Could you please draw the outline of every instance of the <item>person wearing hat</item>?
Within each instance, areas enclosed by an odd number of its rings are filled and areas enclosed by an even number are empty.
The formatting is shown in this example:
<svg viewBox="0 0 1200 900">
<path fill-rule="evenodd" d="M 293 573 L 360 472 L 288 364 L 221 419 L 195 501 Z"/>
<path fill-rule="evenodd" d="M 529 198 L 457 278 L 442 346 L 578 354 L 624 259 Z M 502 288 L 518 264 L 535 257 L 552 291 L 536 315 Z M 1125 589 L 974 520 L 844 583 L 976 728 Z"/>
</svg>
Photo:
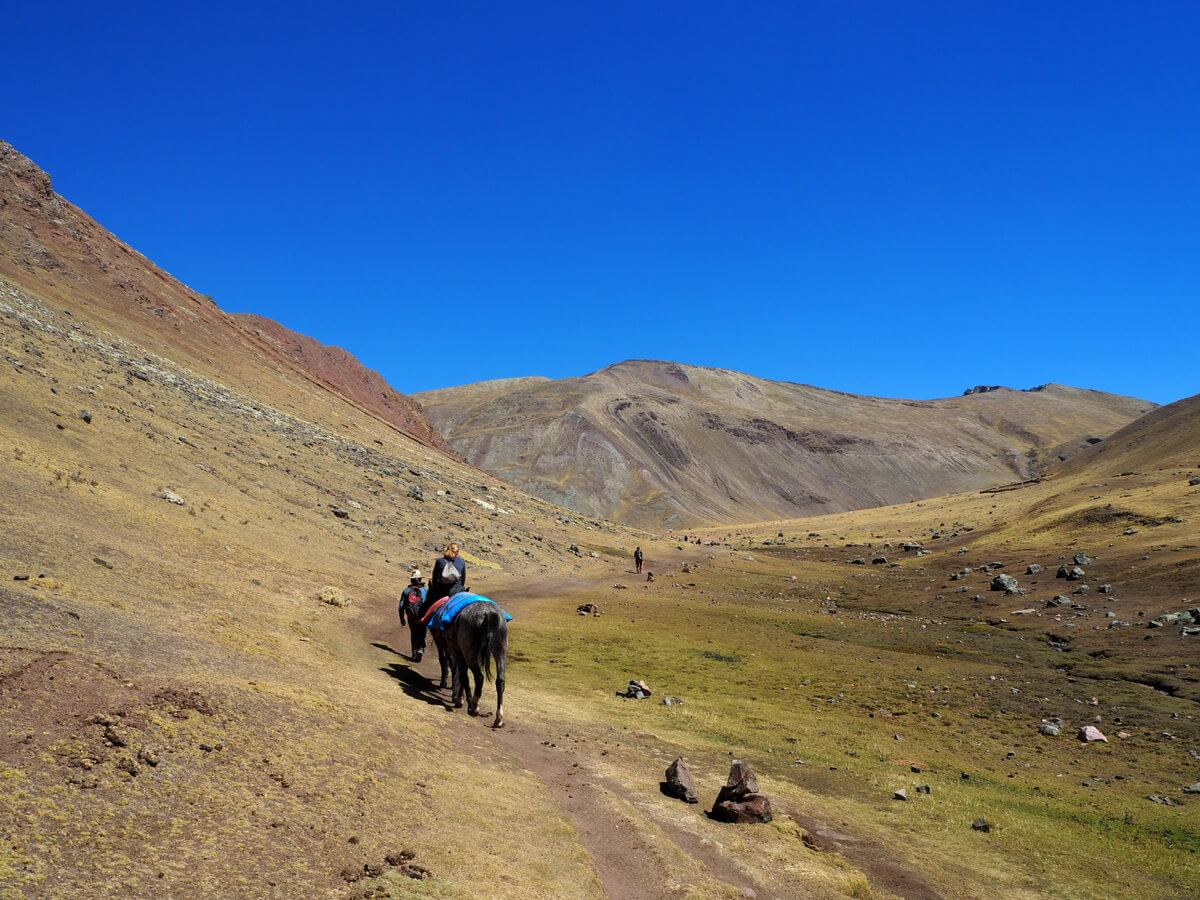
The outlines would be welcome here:
<svg viewBox="0 0 1200 900">
<path fill-rule="evenodd" d="M 407 623 L 410 630 L 411 648 L 411 658 L 413 662 L 420 662 L 426 646 L 427 626 L 422 622 L 421 611 L 427 592 L 420 568 L 414 567 L 410 573 L 410 582 L 401 595 L 399 606 L 399 616 L 402 627 Z"/>
</svg>

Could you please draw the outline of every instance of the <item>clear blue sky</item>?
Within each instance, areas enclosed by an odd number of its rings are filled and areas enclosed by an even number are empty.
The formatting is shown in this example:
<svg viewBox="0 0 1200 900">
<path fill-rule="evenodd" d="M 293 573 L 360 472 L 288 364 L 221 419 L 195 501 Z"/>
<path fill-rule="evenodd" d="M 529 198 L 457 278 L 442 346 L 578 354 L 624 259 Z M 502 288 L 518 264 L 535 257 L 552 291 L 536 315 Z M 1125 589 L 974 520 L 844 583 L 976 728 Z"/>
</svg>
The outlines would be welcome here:
<svg viewBox="0 0 1200 900">
<path fill-rule="evenodd" d="M 53 174 L 57 188 L 130 243 L 229 311 L 254 311 L 355 353 L 405 392 L 512 374 L 575 375 L 630 357 L 675 359 L 864 393 L 917 397 L 952 395 L 977 382 L 1027 386 L 1052 380 L 1168 401 L 1200 391 L 1200 5 L 1193 2 L 947 3 L 624 3 L 83 4 L 11 4 L 4 14 L 0 134 Z"/>
</svg>

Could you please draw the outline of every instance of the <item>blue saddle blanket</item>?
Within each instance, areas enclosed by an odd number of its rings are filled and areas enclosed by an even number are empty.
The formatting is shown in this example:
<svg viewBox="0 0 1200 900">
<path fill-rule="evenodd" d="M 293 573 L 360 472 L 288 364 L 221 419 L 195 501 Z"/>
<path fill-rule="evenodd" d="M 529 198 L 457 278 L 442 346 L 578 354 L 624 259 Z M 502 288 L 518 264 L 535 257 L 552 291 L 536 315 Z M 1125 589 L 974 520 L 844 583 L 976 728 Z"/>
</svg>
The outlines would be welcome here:
<svg viewBox="0 0 1200 900">
<path fill-rule="evenodd" d="M 477 603 L 487 603 L 495 605 L 495 601 L 482 595 L 465 592 L 460 592 L 452 597 L 434 616 L 429 623 L 429 627 L 438 630 L 442 630 L 452 623 L 459 613 L 468 606 Z M 513 617 L 509 613 L 504 612 L 506 622 L 511 621 Z"/>
</svg>

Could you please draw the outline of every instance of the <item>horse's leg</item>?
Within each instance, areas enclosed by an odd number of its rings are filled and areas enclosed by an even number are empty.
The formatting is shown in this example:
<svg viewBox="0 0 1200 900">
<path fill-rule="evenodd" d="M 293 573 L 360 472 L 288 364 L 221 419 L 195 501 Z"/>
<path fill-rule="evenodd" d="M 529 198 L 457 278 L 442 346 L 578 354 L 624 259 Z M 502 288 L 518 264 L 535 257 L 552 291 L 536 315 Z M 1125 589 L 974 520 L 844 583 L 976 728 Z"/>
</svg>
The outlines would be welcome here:
<svg viewBox="0 0 1200 900">
<path fill-rule="evenodd" d="M 444 632 L 435 632 L 436 637 L 435 642 L 438 654 L 440 673 L 439 688 L 446 688 L 450 664 L 449 653 Z"/>
<path fill-rule="evenodd" d="M 497 708 L 492 728 L 501 728 L 504 723 L 504 713 L 503 702 L 505 686 L 505 678 L 507 647 L 507 627 L 499 637 L 499 641 L 493 646 L 493 652 L 496 669 Z"/>
<path fill-rule="evenodd" d="M 478 661 L 474 661 L 471 665 L 471 671 L 474 676 L 474 691 L 468 699 L 468 713 L 473 716 L 478 716 L 478 707 L 483 688 L 484 680 L 482 669 Z"/>
<path fill-rule="evenodd" d="M 468 689 L 466 666 L 458 653 L 454 653 L 451 661 L 454 687 L 453 692 L 453 705 L 455 709 L 463 707 L 463 698 Z"/>
</svg>

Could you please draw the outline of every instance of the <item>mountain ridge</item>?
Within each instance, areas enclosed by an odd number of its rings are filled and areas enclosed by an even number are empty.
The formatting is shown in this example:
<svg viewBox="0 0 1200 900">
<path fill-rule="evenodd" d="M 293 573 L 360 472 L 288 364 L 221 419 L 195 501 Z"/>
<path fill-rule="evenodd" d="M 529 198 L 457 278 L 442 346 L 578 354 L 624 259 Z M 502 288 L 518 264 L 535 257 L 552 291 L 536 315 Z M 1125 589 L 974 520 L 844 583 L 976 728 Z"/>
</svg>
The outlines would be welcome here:
<svg viewBox="0 0 1200 900">
<path fill-rule="evenodd" d="M 585 512 L 651 528 L 775 519 L 879 505 L 997 484 L 1038 474 L 1045 464 L 1074 452 L 1083 441 L 1113 432 L 1155 406 L 1149 401 L 1051 383 L 1022 391 L 1005 388 L 927 400 L 871 397 L 790 382 L 772 381 L 732 370 L 656 360 L 625 360 L 576 378 L 531 381 L 520 379 L 416 393 L 413 397 L 447 440 L 470 462 L 548 500 Z"/>
<path fill-rule="evenodd" d="M 347 351 L 338 351 L 266 318 L 223 312 L 214 300 L 177 280 L 53 189 L 53 178 L 10 144 L 0 143 L 0 276 L 46 299 L 86 314 L 88 318 L 168 357 L 186 357 L 190 366 L 243 390 L 267 380 L 284 386 L 284 393 L 306 407 L 306 414 L 328 421 L 338 419 L 337 403 L 348 403 L 375 416 L 417 442 L 443 452 L 452 452 L 415 405 Z M 285 387 L 289 374 L 300 375 L 328 394 L 323 403 Z"/>
</svg>

